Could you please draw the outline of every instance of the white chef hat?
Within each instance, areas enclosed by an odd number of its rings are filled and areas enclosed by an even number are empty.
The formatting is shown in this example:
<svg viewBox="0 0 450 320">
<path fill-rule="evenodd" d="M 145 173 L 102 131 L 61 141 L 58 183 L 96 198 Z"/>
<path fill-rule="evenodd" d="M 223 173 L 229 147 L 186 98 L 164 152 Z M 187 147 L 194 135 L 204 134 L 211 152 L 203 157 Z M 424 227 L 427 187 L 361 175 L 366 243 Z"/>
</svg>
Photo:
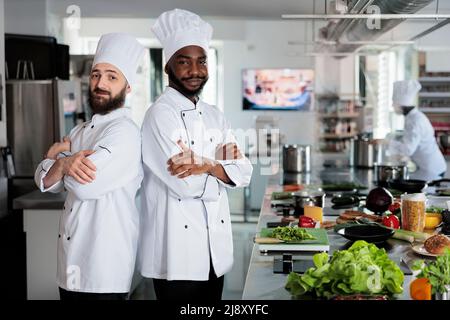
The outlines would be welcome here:
<svg viewBox="0 0 450 320">
<path fill-rule="evenodd" d="M 91 68 L 100 63 L 108 63 L 113 65 L 120 70 L 125 77 L 129 85 L 132 86 L 140 60 L 145 49 L 133 36 L 123 33 L 110 33 L 102 35 L 99 41 L 93 63 Z"/>
<path fill-rule="evenodd" d="M 416 94 L 420 91 L 421 87 L 420 83 L 416 80 L 405 80 L 399 81 L 394 82 L 393 89 L 393 95 L 392 99 L 393 101 L 393 105 L 402 106 L 415 106 L 416 102 Z"/>
<path fill-rule="evenodd" d="M 202 20 L 198 15 L 186 10 L 178 9 L 164 12 L 158 18 L 152 27 L 152 31 L 162 44 L 166 63 L 167 63 L 174 53 L 184 47 L 192 45 L 198 46 L 204 49 L 207 54 L 209 47 L 209 43 L 211 39 L 213 30 L 210 24 Z"/>
</svg>

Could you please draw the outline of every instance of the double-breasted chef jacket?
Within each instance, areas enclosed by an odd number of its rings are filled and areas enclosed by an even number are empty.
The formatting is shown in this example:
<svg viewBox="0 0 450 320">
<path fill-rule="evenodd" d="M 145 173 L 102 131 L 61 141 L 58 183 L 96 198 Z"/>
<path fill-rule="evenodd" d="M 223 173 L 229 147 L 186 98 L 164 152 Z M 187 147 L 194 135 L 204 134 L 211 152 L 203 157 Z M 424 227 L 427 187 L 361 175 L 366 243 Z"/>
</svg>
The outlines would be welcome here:
<svg viewBox="0 0 450 320">
<path fill-rule="evenodd" d="M 144 174 L 142 189 L 141 229 L 138 256 L 138 266 L 143 277 L 172 280 L 192 280 L 203 281 L 208 280 L 211 260 L 216 276 L 222 276 L 232 268 L 233 260 L 233 251 L 232 234 L 227 189 L 247 186 L 251 180 L 252 166 L 247 158 L 224 160 L 219 160 L 232 183 L 228 185 L 210 174 L 192 175 L 182 179 L 171 175 L 167 168 L 167 160 L 181 151 L 176 141 L 181 140 L 199 156 L 215 159 L 215 149 L 222 144 L 236 142 L 224 117 L 222 112 L 215 107 L 200 101 L 195 104 L 173 88 L 167 87 L 163 93 L 149 109 L 146 114 L 141 131 L 142 135 L 142 151 Z"/>
<path fill-rule="evenodd" d="M 389 150 L 391 154 L 409 156 L 414 161 L 418 168 L 417 171 L 410 174 L 410 178 L 428 181 L 440 179 L 440 175 L 446 171 L 447 167 L 445 159 L 437 144 L 433 128 L 427 116 L 416 107 L 409 112 L 405 118 L 405 129 L 401 141 L 393 140 L 389 141 Z"/>
<path fill-rule="evenodd" d="M 58 237 L 57 285 L 65 290 L 99 293 L 124 293 L 129 291 L 135 266 L 139 226 L 139 213 L 136 206 L 135 196 L 143 177 L 141 161 L 141 142 L 139 129 L 130 117 L 130 108 L 122 107 L 104 115 L 95 114 L 91 120 L 75 127 L 70 133 L 71 147 L 70 153 L 63 153 L 68 156 L 82 150 L 95 150 L 93 154 L 87 157 L 96 165 L 95 181 L 83 185 L 68 176 L 45 190 L 43 184 L 43 179 L 55 161 L 48 159 L 41 162 L 36 171 L 35 180 L 42 192 L 55 192 L 68 191 L 60 221 Z"/>
</svg>

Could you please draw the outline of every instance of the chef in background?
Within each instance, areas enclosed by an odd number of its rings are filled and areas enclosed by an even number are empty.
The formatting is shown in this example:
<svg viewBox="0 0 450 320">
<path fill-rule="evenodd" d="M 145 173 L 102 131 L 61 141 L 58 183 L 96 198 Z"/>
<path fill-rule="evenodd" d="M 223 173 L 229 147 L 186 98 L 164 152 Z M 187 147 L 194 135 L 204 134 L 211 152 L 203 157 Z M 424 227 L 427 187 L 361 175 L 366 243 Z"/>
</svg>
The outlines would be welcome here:
<svg viewBox="0 0 450 320">
<path fill-rule="evenodd" d="M 427 116 L 415 106 L 416 97 L 421 88 L 420 82 L 414 80 L 395 81 L 393 89 L 393 103 L 394 109 L 397 114 L 405 116 L 405 126 L 402 138 L 399 140 L 390 140 L 388 149 L 391 156 L 410 157 L 417 167 L 416 171 L 410 174 L 410 178 L 429 181 L 439 179 L 444 177 L 446 170 L 446 162 L 439 148 L 435 137 L 434 130 Z"/>
<path fill-rule="evenodd" d="M 233 247 L 231 223 L 227 189 L 248 186 L 253 169 L 250 162 L 240 151 L 223 114 L 217 107 L 203 102 L 199 97 L 203 87 L 208 79 L 207 55 L 213 28 L 197 15 L 188 11 L 176 9 L 162 14 L 151 28 L 162 44 L 166 63 L 165 70 L 169 77 L 169 85 L 147 112 L 142 127 L 142 150 L 144 173 L 142 192 L 142 212 L 139 257 L 139 267 L 143 277 L 152 278 L 157 300 L 217 301 L 221 299 L 225 274 L 231 270 L 233 263 Z"/>
<path fill-rule="evenodd" d="M 35 181 L 42 192 L 68 192 L 60 219 L 57 248 L 57 280 L 61 300 L 125 300 L 130 289 L 136 259 L 139 224 L 139 215 L 135 202 L 135 197 L 143 176 L 141 161 L 140 131 L 131 118 L 131 110 L 124 105 L 126 95 L 131 91 L 138 64 L 144 50 L 141 44 L 132 36 L 120 33 L 110 33 L 102 36 L 98 44 L 90 74 L 89 89 L 89 103 L 94 115 L 91 120 L 75 127 L 63 142 L 54 144 L 36 170 Z"/>
</svg>

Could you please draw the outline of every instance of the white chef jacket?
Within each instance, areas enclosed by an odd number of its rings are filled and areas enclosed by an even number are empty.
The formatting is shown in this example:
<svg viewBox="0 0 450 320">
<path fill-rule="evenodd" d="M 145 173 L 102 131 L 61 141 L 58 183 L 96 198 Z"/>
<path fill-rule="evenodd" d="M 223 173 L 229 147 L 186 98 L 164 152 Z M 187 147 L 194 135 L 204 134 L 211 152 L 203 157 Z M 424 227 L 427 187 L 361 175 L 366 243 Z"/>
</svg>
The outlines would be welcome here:
<svg viewBox="0 0 450 320">
<path fill-rule="evenodd" d="M 233 245 L 229 206 L 226 188 L 244 187 L 249 184 L 253 168 L 248 158 L 220 161 L 234 185 L 227 184 L 209 174 L 195 175 L 183 179 L 169 175 L 167 160 L 181 151 L 176 142 L 180 139 L 198 155 L 214 159 L 216 146 L 229 142 L 236 142 L 222 113 L 215 107 L 200 101 L 195 105 L 175 89 L 167 87 L 164 92 L 148 110 L 142 128 L 142 150 L 144 173 L 142 188 L 142 205 L 141 228 L 138 256 L 138 265 L 144 277 L 171 280 L 194 280 L 201 281 L 208 280 L 211 259 L 216 276 L 222 276 L 231 269 L 233 262 Z"/>
<path fill-rule="evenodd" d="M 389 150 L 392 155 L 402 155 L 411 157 L 419 169 L 410 175 L 410 178 L 424 180 L 428 181 L 432 180 L 439 179 L 439 175 L 446 171 L 446 162 L 437 144 L 434 134 L 434 130 L 428 118 L 420 111 L 416 107 L 405 116 L 405 127 L 403 136 L 401 141 L 391 140 L 389 143 Z"/>
<path fill-rule="evenodd" d="M 42 192 L 60 192 L 66 189 L 68 193 L 60 220 L 58 242 L 57 285 L 65 290 L 99 293 L 124 293 L 129 291 L 135 265 L 139 227 L 139 214 L 135 204 L 135 196 L 143 177 L 141 161 L 141 142 L 139 129 L 130 118 L 130 109 L 123 107 L 104 115 L 94 115 L 91 120 L 75 127 L 69 135 L 71 142 L 71 154 L 84 150 L 92 150 L 96 152 L 88 157 L 96 167 L 95 181 L 82 185 L 68 176 L 45 190 L 43 180 L 55 161 L 48 159 L 41 162 L 36 170 L 35 181 Z"/>
</svg>

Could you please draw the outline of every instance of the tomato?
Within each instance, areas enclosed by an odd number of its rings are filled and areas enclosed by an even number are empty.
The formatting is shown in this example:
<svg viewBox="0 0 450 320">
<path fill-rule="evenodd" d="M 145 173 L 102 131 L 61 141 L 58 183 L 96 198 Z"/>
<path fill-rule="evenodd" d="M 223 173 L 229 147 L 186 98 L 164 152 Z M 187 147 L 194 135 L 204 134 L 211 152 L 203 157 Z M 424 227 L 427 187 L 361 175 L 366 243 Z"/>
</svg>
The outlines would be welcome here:
<svg viewBox="0 0 450 320">
<path fill-rule="evenodd" d="M 393 215 L 390 215 L 384 216 L 382 221 L 383 225 L 388 227 L 390 228 L 399 229 L 400 227 L 400 222 L 397 216 Z"/>
<path fill-rule="evenodd" d="M 299 222 L 298 226 L 304 228 L 314 228 L 316 224 L 316 223 L 312 218 L 304 216 L 300 216 L 299 218 Z"/>
<path fill-rule="evenodd" d="M 394 213 L 398 210 L 400 209 L 401 205 L 399 202 L 395 202 L 391 204 L 388 209 L 390 212 Z"/>
</svg>

